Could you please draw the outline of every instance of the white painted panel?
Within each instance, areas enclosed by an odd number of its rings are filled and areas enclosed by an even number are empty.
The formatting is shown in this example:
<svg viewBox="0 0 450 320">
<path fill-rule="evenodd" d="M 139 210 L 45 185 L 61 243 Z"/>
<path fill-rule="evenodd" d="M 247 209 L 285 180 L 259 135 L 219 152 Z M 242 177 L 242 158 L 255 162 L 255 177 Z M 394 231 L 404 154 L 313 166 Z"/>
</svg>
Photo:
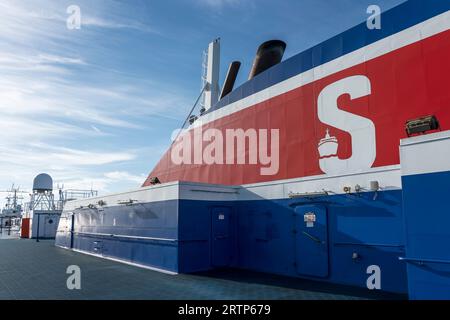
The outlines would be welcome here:
<svg viewBox="0 0 450 320">
<path fill-rule="evenodd" d="M 67 211 L 82 207 L 86 207 L 90 205 L 98 206 L 99 201 L 105 202 L 107 207 L 108 206 L 126 205 L 124 203 L 131 200 L 137 203 L 146 203 L 160 201 L 174 200 L 179 198 L 179 183 L 170 183 L 147 187 L 121 193 L 117 193 L 108 195 L 72 201 L 70 201 L 65 205 L 64 210 Z"/>
<path fill-rule="evenodd" d="M 413 137 L 401 140 L 400 152 L 401 170 L 403 176 L 421 174 L 440 172 L 450 171 L 450 131 L 449 131 Z"/>
<path fill-rule="evenodd" d="M 241 196 L 241 187 L 235 186 L 226 186 L 206 184 L 196 183 L 188 183 L 184 182 L 180 184 L 180 199 L 187 200 L 219 201 L 234 201 L 238 200 Z"/>
<path fill-rule="evenodd" d="M 333 176 L 325 175 L 279 181 L 272 183 L 261 185 L 252 185 L 244 186 L 245 190 L 240 200 L 259 199 L 279 199 L 288 198 L 290 193 L 302 194 L 320 192 L 326 192 L 330 195 L 337 194 L 345 194 L 344 187 L 351 187 L 351 192 L 355 192 L 356 184 L 360 187 L 362 192 L 370 191 L 370 181 L 378 181 L 382 191 L 385 190 L 396 190 L 401 189 L 401 183 L 400 170 L 399 166 L 387 166 L 389 167 L 375 168 L 363 173 L 346 174 Z"/>
</svg>

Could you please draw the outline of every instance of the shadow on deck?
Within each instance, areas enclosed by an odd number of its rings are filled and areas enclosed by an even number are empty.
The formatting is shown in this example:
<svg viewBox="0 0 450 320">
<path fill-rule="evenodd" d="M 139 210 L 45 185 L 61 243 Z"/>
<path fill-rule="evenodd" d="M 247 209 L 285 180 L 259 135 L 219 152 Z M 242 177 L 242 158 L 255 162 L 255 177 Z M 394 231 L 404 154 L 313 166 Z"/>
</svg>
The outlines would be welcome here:
<svg viewBox="0 0 450 320">
<path fill-rule="evenodd" d="M 324 282 L 276 275 L 244 270 L 230 269 L 219 269 L 219 270 L 197 273 L 195 274 L 199 276 L 243 283 L 256 284 L 264 286 L 270 286 L 295 290 L 306 299 L 358 299 L 381 300 L 408 300 L 407 294 L 401 294 L 378 291 L 369 291 L 368 289 L 351 286 L 335 284 Z"/>
<path fill-rule="evenodd" d="M 54 246 L 54 241 L 44 240 L 38 243 L 32 240 L 18 239 L 16 240 L 0 240 L 0 299 L 13 299 L 102 300 L 154 300 L 300 300 L 304 299 L 313 300 L 384 299 L 405 299 L 405 296 L 375 293 L 361 289 L 324 283 L 240 270 L 217 270 L 205 273 L 169 275 L 63 249 Z M 81 290 L 68 290 L 66 283 L 68 276 L 66 270 L 69 265 L 78 265 L 81 270 Z"/>
</svg>

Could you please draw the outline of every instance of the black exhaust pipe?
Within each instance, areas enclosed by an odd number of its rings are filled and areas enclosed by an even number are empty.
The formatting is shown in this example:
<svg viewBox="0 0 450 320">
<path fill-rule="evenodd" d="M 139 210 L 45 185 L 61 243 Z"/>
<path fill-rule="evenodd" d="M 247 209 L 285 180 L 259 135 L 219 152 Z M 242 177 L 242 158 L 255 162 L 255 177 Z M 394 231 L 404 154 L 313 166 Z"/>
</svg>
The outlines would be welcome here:
<svg viewBox="0 0 450 320">
<path fill-rule="evenodd" d="M 237 61 L 234 61 L 230 64 L 220 96 L 220 99 L 224 98 L 227 95 L 232 91 L 241 65 L 241 62 Z"/>
<path fill-rule="evenodd" d="M 271 40 L 264 43 L 259 47 L 249 76 L 249 80 L 250 80 L 259 74 L 277 64 L 281 62 L 283 56 L 286 48 L 286 43 L 280 40 Z"/>
</svg>

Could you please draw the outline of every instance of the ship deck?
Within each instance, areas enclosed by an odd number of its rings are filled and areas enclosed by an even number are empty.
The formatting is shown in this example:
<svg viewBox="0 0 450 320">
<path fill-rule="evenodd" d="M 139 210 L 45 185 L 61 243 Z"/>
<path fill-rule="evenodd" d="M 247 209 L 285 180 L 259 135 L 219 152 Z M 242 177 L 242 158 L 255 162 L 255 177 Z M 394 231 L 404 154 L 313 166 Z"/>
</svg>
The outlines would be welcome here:
<svg viewBox="0 0 450 320">
<path fill-rule="evenodd" d="M 406 299 L 406 296 L 386 293 L 372 292 L 358 288 L 350 287 L 239 270 L 218 270 L 211 272 L 192 274 L 169 275 L 63 249 L 54 246 L 54 241 L 46 240 L 4 239 L 0 240 L 0 299 L 25 299 L 29 300 L 54 299 L 74 299 L 78 300 L 93 299 L 97 300 L 112 299 L 124 299 L 199 300 L 203 299 L 240 300 L 277 300 L 281 299 L 298 300 L 316 300 L 331 299 L 335 300 L 362 299 Z M 69 265 L 78 265 L 81 270 L 81 290 L 68 290 L 66 284 L 67 277 L 66 270 Z"/>
</svg>

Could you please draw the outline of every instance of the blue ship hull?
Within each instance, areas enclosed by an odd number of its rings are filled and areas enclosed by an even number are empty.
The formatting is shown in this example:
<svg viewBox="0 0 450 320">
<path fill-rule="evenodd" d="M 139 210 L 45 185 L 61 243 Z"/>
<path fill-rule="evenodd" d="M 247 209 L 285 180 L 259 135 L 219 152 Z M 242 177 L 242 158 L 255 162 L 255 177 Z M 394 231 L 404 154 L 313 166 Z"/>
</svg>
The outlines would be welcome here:
<svg viewBox="0 0 450 320">
<path fill-rule="evenodd" d="M 383 273 L 382 289 L 393 292 L 406 293 L 406 264 L 397 258 L 404 255 L 404 239 L 402 229 L 401 191 L 394 190 L 374 193 L 370 192 L 351 195 L 334 195 L 318 197 L 313 199 L 289 199 L 234 201 L 171 200 L 104 208 L 100 211 L 88 208 L 74 210 L 74 229 L 58 230 L 56 245 L 173 273 L 190 273 L 220 267 L 234 267 L 296 277 L 307 278 L 365 287 L 368 278 L 367 267 L 378 264 Z M 310 231 L 304 228 L 304 212 L 321 210 L 322 216 L 312 232 L 322 243 L 317 243 L 304 236 L 304 232 Z M 72 211 L 62 218 L 71 225 Z M 224 215 L 223 220 L 218 220 L 216 215 Z M 209 189 L 200 184 L 198 188 Z"/>
</svg>

